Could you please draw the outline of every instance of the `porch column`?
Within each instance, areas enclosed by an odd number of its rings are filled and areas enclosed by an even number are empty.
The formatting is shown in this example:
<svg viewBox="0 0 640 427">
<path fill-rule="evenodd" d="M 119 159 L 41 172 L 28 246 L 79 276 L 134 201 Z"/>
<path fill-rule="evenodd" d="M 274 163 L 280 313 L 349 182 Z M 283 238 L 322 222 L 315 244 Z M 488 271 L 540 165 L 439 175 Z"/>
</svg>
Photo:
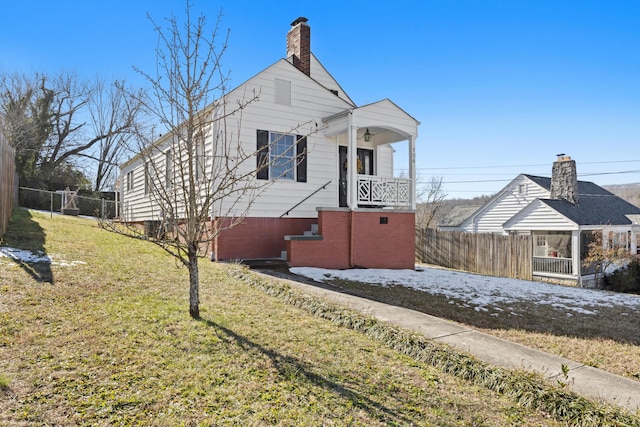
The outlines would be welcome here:
<svg viewBox="0 0 640 427">
<path fill-rule="evenodd" d="M 572 275 L 578 279 L 578 283 L 580 283 L 581 271 L 581 253 L 580 230 L 572 231 L 571 239 L 572 259 Z"/>
<path fill-rule="evenodd" d="M 410 190 L 409 201 L 412 210 L 416 210 L 416 173 L 415 162 L 416 158 L 415 151 L 415 137 L 410 135 L 408 143 L 409 153 L 408 160 L 409 158 L 409 168 Z"/>
<path fill-rule="evenodd" d="M 352 116 L 350 113 L 349 120 L 348 146 L 347 153 L 348 164 L 347 169 L 348 184 L 347 193 L 348 206 L 352 211 L 358 207 L 358 199 L 357 190 L 358 186 L 357 181 L 357 127 L 352 124 Z"/>
</svg>

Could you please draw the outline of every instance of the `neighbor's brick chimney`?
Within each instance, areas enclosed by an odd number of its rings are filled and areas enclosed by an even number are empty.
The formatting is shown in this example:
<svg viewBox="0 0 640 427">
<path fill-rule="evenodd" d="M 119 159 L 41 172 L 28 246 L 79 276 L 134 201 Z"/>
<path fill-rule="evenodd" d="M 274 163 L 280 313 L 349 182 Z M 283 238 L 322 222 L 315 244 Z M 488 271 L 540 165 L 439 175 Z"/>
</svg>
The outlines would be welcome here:
<svg viewBox="0 0 640 427">
<path fill-rule="evenodd" d="M 300 17 L 291 23 L 292 27 L 287 34 L 287 58 L 292 57 L 292 61 L 294 66 L 309 76 L 311 75 L 310 64 L 310 58 L 311 54 L 310 45 L 310 27 L 305 23 L 309 20 L 304 17 Z"/>
<path fill-rule="evenodd" d="M 551 199 L 563 199 L 568 201 L 573 204 L 578 204 L 578 187 L 576 162 L 569 157 L 560 153 L 556 162 L 553 163 L 552 172 L 550 196 Z"/>
</svg>

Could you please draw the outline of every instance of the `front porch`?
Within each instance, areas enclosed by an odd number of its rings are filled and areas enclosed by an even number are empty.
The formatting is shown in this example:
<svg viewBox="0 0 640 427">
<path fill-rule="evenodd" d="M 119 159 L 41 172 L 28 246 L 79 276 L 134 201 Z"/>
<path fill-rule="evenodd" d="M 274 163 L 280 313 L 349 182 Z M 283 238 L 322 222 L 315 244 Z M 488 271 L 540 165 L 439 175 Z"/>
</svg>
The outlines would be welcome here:
<svg viewBox="0 0 640 427">
<path fill-rule="evenodd" d="M 361 107 L 350 109 L 323 119 L 325 128 L 324 137 L 335 142 L 338 150 L 338 186 L 339 194 L 338 207 L 351 209 L 366 208 L 393 208 L 407 210 L 416 210 L 416 200 L 415 143 L 417 136 L 417 128 L 418 122 L 387 99 Z M 394 176 L 394 144 L 406 144 L 407 149 L 406 158 L 408 163 L 404 169 L 409 172 L 404 176 Z"/>
<path fill-rule="evenodd" d="M 600 265 L 591 264 L 587 265 L 583 264 L 589 253 L 591 244 L 594 240 L 594 231 L 603 231 L 600 227 L 591 226 L 587 228 L 569 231 L 532 231 L 534 249 L 533 254 L 533 275 L 539 278 L 558 279 L 564 282 L 571 282 L 583 287 L 594 287 L 596 278 L 596 274 L 600 274 Z M 622 244 L 631 253 L 637 253 L 637 239 L 635 231 L 614 226 L 609 232 L 612 236 L 611 242 L 600 242 L 604 244 Z"/>
</svg>

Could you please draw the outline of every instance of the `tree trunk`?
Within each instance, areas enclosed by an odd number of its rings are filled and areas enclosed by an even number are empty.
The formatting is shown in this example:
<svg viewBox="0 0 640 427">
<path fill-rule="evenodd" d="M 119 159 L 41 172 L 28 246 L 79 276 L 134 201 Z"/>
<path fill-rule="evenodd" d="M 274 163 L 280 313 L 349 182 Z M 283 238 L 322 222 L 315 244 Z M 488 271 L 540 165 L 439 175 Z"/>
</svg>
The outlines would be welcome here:
<svg viewBox="0 0 640 427">
<path fill-rule="evenodd" d="M 189 272 L 190 289 L 189 296 L 189 311 L 192 318 L 196 319 L 200 319 L 199 308 L 199 277 L 198 262 L 197 251 L 192 251 L 190 247 L 188 256 L 189 260 L 188 268 Z"/>
</svg>

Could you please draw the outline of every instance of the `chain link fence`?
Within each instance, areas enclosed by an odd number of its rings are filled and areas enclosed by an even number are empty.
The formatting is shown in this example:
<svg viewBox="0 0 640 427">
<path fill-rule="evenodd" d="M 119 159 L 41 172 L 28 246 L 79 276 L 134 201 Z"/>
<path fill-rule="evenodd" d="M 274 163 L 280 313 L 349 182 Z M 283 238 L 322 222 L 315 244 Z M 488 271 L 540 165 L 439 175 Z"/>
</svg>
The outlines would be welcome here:
<svg viewBox="0 0 640 427">
<path fill-rule="evenodd" d="M 63 195 L 62 191 L 55 192 L 24 187 L 19 187 L 18 196 L 18 206 L 31 209 L 41 210 L 58 213 L 62 211 Z M 84 196 L 78 192 L 77 201 L 78 215 L 97 217 L 104 219 L 112 219 L 118 216 L 117 202 L 114 199 L 114 193 L 99 193 L 104 197 L 96 197 Z"/>
</svg>

